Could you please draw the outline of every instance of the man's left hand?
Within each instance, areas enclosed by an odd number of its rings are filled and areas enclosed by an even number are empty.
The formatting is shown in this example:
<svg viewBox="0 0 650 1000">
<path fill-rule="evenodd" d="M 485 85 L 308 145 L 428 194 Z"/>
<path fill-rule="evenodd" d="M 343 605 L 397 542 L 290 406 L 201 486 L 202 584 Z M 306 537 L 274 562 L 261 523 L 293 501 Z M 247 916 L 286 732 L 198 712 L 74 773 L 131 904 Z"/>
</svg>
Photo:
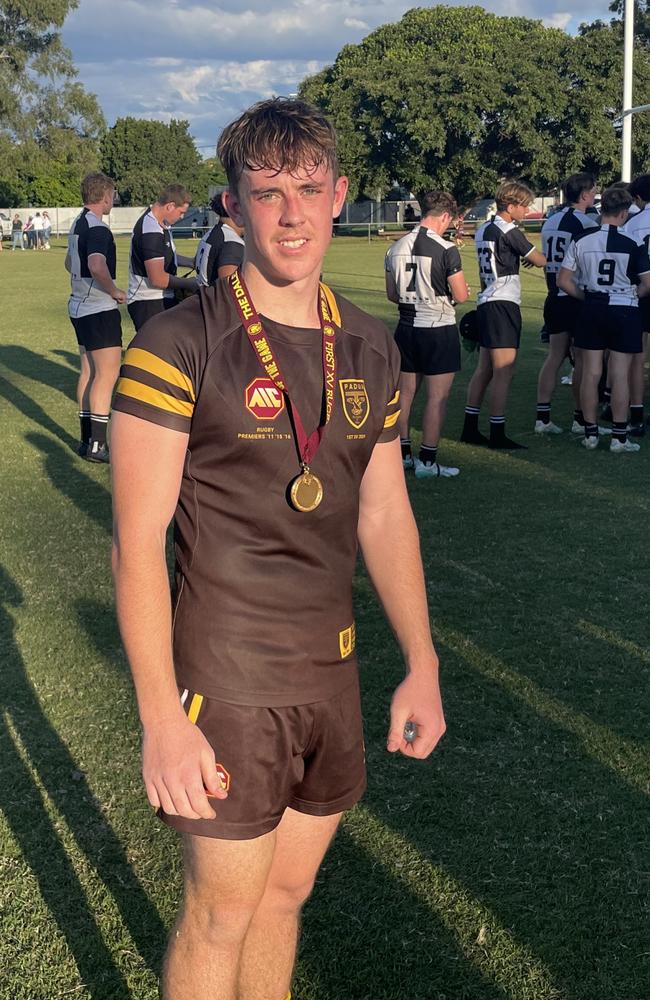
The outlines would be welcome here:
<svg viewBox="0 0 650 1000">
<path fill-rule="evenodd" d="M 429 756 L 443 735 L 446 728 L 438 680 L 437 668 L 432 667 L 430 672 L 408 674 L 404 681 L 397 687 L 392 698 L 390 714 L 391 719 L 387 745 L 388 751 L 392 753 L 399 751 L 406 756 L 424 759 Z M 417 734 L 413 742 L 407 742 L 404 737 L 404 726 L 408 720 L 415 725 Z"/>
</svg>

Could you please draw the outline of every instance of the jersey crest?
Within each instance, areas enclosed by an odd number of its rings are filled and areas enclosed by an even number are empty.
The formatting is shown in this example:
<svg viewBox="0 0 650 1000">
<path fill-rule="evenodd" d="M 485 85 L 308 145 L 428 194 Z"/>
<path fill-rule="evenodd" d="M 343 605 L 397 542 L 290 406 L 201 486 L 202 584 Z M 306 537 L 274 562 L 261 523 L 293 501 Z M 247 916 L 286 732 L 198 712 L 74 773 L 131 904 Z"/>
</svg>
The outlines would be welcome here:
<svg viewBox="0 0 650 1000">
<path fill-rule="evenodd" d="M 370 413 L 370 402 L 363 379 L 340 379 L 339 383 L 345 416 L 349 423 L 357 430 L 363 426 Z"/>
<path fill-rule="evenodd" d="M 270 378 L 257 377 L 245 388 L 245 406 L 258 420 L 273 420 L 282 413 L 285 407 L 284 395 Z"/>
</svg>

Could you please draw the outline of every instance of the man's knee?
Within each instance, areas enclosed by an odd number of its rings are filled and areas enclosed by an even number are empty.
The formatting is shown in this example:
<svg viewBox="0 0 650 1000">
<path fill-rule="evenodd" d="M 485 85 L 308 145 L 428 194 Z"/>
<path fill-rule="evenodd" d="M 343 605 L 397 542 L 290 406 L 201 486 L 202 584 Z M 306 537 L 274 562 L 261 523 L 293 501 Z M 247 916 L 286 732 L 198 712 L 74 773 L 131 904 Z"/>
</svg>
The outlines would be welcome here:
<svg viewBox="0 0 650 1000">
<path fill-rule="evenodd" d="M 288 877 L 274 879 L 269 881 L 260 905 L 266 909 L 272 909 L 280 913 L 293 913 L 299 911 L 311 894 L 315 883 L 315 876 L 302 878 L 292 878 Z"/>
<path fill-rule="evenodd" d="M 224 947 L 229 945 L 238 946 L 244 940 L 259 901 L 250 899 L 227 900 L 215 898 L 206 892 L 195 893 L 190 890 L 186 892 L 182 912 L 182 918 L 176 932 L 181 935 L 189 935 L 194 939 L 198 939 L 207 944 Z"/>
</svg>

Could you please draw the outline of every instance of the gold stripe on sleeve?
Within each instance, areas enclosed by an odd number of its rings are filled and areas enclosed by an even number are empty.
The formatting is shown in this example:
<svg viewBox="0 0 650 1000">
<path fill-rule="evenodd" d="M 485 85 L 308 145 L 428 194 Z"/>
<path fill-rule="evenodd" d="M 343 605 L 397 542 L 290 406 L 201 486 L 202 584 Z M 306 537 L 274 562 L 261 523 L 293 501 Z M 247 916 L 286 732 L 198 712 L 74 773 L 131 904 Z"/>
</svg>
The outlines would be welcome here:
<svg viewBox="0 0 650 1000">
<path fill-rule="evenodd" d="M 195 404 L 182 400 L 177 400 L 168 394 L 123 376 L 118 381 L 116 388 L 116 394 L 126 396 L 151 405 L 161 410 L 186 417 L 191 419 Z"/>
<path fill-rule="evenodd" d="M 395 425 L 399 417 L 401 411 L 399 410 L 385 418 L 384 429 L 389 429 Z"/>
<path fill-rule="evenodd" d="M 141 348 L 133 347 L 127 350 L 124 360 L 124 364 L 139 368 L 157 376 L 175 386 L 185 389 L 191 396 L 192 400 L 196 399 L 191 379 L 177 368 L 152 353 Z"/>
<path fill-rule="evenodd" d="M 331 289 L 323 283 L 320 285 L 325 295 L 329 307 L 333 322 L 336 327 L 341 327 L 341 318 L 335 296 Z"/>
<path fill-rule="evenodd" d="M 387 406 L 395 405 L 398 401 L 400 396 L 400 390 L 398 389 L 395 394 L 393 398 L 388 402 Z"/>
<path fill-rule="evenodd" d="M 191 723 L 196 723 L 203 701 L 203 696 L 196 693 L 193 695 L 188 714 L 188 718 Z"/>
</svg>

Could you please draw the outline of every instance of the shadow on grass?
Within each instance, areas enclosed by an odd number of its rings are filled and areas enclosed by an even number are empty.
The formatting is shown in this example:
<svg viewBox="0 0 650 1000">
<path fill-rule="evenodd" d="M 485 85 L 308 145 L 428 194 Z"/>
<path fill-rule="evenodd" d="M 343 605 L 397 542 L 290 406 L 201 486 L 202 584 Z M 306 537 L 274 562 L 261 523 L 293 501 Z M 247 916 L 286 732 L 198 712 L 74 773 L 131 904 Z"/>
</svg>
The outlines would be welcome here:
<svg viewBox="0 0 650 1000">
<path fill-rule="evenodd" d="M 128 676 L 129 672 L 128 662 L 124 653 L 117 624 L 115 607 L 92 599 L 83 599 L 75 602 L 74 608 L 79 626 L 89 643 L 94 649 L 98 657 L 112 669 Z"/>
<path fill-rule="evenodd" d="M 61 349 L 53 349 L 49 352 L 61 358 L 71 366 L 76 378 L 77 378 L 79 365 L 79 354 Z"/>
<path fill-rule="evenodd" d="M 60 446 L 57 442 L 42 434 L 28 433 L 25 439 L 45 456 L 45 470 L 52 484 L 65 496 L 72 501 L 81 513 L 88 517 L 109 534 L 112 530 L 111 494 L 109 488 L 97 482 L 82 471 L 84 463 L 78 456 Z M 108 480 L 109 472 L 108 467 L 100 466 L 100 475 L 105 473 Z"/>
<path fill-rule="evenodd" d="M 46 386 L 60 390 L 66 397 L 74 401 L 76 406 L 76 387 L 78 375 L 68 367 L 51 360 L 41 354 L 19 345 L 0 345 L 0 363 L 15 373 L 42 383 Z"/>
<path fill-rule="evenodd" d="M 44 409 L 29 396 L 16 387 L 5 378 L 0 377 L 0 394 L 26 416 L 48 431 L 71 448 L 77 448 L 78 441 L 52 419 Z"/>
<path fill-rule="evenodd" d="M 2 653 L 2 698 L 4 707 L 52 803 L 65 820 L 78 845 L 111 894 L 142 957 L 152 971 L 157 971 L 166 936 L 161 918 L 133 872 L 124 851 L 69 750 L 43 712 L 32 687 L 14 635 L 15 628 L 10 609 L 20 607 L 23 601 L 20 589 L 4 568 L 0 565 L 0 649 Z M 79 974 L 93 1000 L 128 999 L 131 994 L 103 939 L 83 888 L 69 860 L 32 777 L 6 726 L 0 730 L 4 779 L 0 783 L 0 807 L 23 854 L 38 881 L 41 894 L 58 925 L 79 968 Z"/>
</svg>

